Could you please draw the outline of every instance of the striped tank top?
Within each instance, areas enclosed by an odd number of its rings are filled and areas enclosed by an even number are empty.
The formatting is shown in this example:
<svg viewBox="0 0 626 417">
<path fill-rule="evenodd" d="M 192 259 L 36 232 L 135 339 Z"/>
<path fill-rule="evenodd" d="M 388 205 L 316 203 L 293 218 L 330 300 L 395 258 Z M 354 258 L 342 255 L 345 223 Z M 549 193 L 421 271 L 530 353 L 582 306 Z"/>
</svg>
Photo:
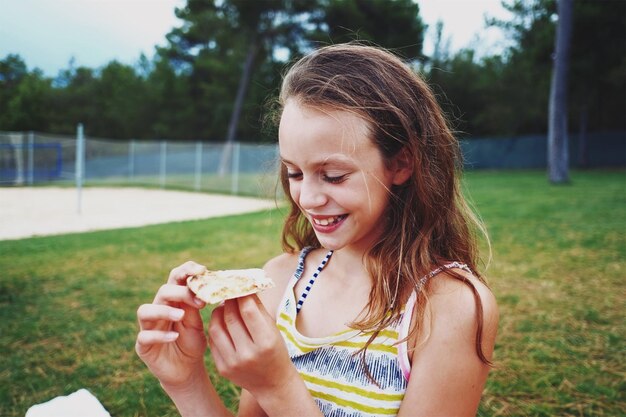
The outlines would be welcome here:
<svg viewBox="0 0 626 417">
<path fill-rule="evenodd" d="M 297 301 L 293 289 L 303 273 L 305 257 L 311 249 L 306 247 L 300 254 L 298 267 L 287 287 L 277 313 L 277 326 L 283 336 L 291 359 L 323 414 L 328 417 L 392 416 L 397 415 L 407 387 L 410 368 L 406 345 L 406 341 L 398 344 L 408 333 L 412 313 L 415 301 L 415 291 L 410 297 L 404 311 L 408 312 L 378 334 L 366 351 L 365 360 L 368 369 L 375 382 L 369 378 L 363 366 L 361 353 L 355 355 L 369 339 L 372 333 L 349 329 L 327 337 L 317 338 L 308 337 L 300 334 L 295 325 L 297 314 L 315 280 L 332 254 L 330 251 L 309 282 L 303 294 Z M 430 273 L 423 280 L 430 278 L 445 268 L 458 267 L 465 269 L 465 265 L 453 263 Z"/>
</svg>

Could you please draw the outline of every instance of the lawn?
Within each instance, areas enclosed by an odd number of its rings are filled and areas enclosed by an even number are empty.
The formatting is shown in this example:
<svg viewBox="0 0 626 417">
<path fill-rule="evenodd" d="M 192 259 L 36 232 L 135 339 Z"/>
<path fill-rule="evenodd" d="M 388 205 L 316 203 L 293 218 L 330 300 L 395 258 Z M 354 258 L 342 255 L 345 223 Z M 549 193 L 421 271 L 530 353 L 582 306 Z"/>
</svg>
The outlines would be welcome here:
<svg viewBox="0 0 626 417">
<path fill-rule="evenodd" d="M 624 279 L 626 272 L 626 173 L 622 171 L 572 172 L 572 185 L 550 186 L 542 172 L 471 172 L 466 177 L 466 191 L 488 227 L 494 252 L 485 272 L 499 301 L 501 318 L 494 369 L 487 384 L 479 412 L 482 416 L 626 416 L 624 370 Z M 137 306 L 150 301 L 172 267 L 192 258 L 212 268 L 255 267 L 280 251 L 278 240 L 283 213 L 276 210 L 255 214 L 121 230 L 0 242 L 0 416 L 23 416 L 29 406 L 85 387 L 95 394 L 113 416 L 174 416 L 177 412 L 134 352 Z M 222 382 L 217 386 L 232 406 L 236 404 L 237 390 Z"/>
</svg>

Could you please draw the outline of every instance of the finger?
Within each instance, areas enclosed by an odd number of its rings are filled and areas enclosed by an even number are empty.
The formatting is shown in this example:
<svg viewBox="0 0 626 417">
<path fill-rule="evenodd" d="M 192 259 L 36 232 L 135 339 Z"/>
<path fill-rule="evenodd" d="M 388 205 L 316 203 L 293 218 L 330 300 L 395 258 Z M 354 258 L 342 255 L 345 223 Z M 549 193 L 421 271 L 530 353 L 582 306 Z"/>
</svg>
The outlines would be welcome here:
<svg viewBox="0 0 626 417">
<path fill-rule="evenodd" d="M 189 261 L 185 263 L 171 270 L 171 271 L 168 277 L 168 283 L 173 284 L 184 285 L 188 277 L 194 275 L 201 274 L 207 270 L 205 266 L 192 261 Z"/>
<path fill-rule="evenodd" d="M 243 321 L 239 311 L 239 302 L 237 298 L 232 300 L 225 300 L 224 307 L 223 319 L 227 330 L 231 337 L 235 345 L 235 349 L 237 349 L 237 345 L 252 340 L 245 323 Z"/>
<path fill-rule="evenodd" d="M 153 345 L 158 344 L 162 344 L 174 342 L 179 336 L 178 332 L 171 331 L 151 330 L 143 330 L 138 333 L 136 344 L 136 350 L 138 354 L 142 354 L 147 352 Z"/>
<path fill-rule="evenodd" d="M 226 366 L 226 363 L 223 356 L 220 345 L 215 343 L 215 339 L 209 336 L 209 346 L 211 355 L 213 359 L 214 364 L 220 375 L 224 376 L 223 373 Z M 226 357 L 232 357 L 233 355 L 226 354 Z"/>
<path fill-rule="evenodd" d="M 164 284 L 157 293 L 153 302 L 154 305 L 159 305 L 168 306 L 185 310 L 182 321 L 179 320 L 179 325 L 184 327 L 202 331 L 203 327 L 203 320 L 198 310 L 206 306 L 206 303 L 196 297 L 188 288 L 174 284 Z M 167 326 L 171 325 L 171 322 L 162 322 L 154 325 L 155 328 L 158 327 L 162 330 Z M 144 326 L 148 328 L 152 326 L 150 323 L 144 322 Z M 148 313 L 156 311 L 148 309 Z M 163 310 L 155 310 L 165 314 Z"/>
<path fill-rule="evenodd" d="M 177 322 L 183 319 L 185 315 L 185 310 L 166 305 L 154 304 L 144 304 L 139 307 L 137 311 L 137 316 L 139 324 L 141 330 L 153 330 L 158 327 L 161 327 L 161 330 L 172 322 Z"/>
<path fill-rule="evenodd" d="M 249 336 L 255 343 L 264 342 L 267 337 L 267 332 L 268 326 L 275 327 L 272 319 L 266 310 L 262 302 L 256 294 L 251 294 L 253 295 L 238 298 L 237 301 L 239 314 Z"/>
<path fill-rule="evenodd" d="M 221 306 L 214 309 L 212 313 L 208 329 L 209 339 L 209 343 L 212 349 L 219 351 L 223 359 L 224 358 L 228 358 L 235 355 L 230 354 L 235 352 L 234 344 L 224 323 L 224 307 Z"/>
<path fill-rule="evenodd" d="M 171 305 L 175 303 L 181 303 L 197 309 L 202 308 L 207 304 L 199 299 L 186 287 L 174 284 L 169 284 L 169 283 L 161 286 L 156 295 L 153 304 L 158 304 Z"/>
</svg>

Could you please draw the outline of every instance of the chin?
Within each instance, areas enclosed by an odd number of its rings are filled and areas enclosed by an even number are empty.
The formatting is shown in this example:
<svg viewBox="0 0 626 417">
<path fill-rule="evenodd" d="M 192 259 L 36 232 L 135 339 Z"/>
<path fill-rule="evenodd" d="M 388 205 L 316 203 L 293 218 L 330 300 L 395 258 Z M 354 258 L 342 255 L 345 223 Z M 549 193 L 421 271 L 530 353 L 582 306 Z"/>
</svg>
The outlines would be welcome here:
<svg viewBox="0 0 626 417">
<path fill-rule="evenodd" d="M 317 236 L 319 242 L 322 247 L 328 250 L 331 250 L 335 251 L 341 249 L 346 246 L 344 242 L 338 242 L 328 239 L 321 238 Z"/>
</svg>

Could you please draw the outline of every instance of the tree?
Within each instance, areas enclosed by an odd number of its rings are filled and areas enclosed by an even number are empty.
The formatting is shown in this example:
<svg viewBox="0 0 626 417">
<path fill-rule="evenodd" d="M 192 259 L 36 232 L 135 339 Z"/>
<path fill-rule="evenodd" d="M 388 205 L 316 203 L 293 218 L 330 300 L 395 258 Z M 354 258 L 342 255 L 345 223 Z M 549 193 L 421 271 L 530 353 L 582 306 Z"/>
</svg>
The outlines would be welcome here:
<svg viewBox="0 0 626 417">
<path fill-rule="evenodd" d="M 277 39 L 282 38 L 287 41 L 283 46 L 292 45 L 293 35 L 302 31 L 303 18 L 308 16 L 307 6 L 311 6 L 315 3 L 308 1 L 297 1 L 287 2 L 280 0 L 268 0 L 253 2 L 249 2 L 245 0 L 231 0 L 232 6 L 237 10 L 240 20 L 241 31 L 248 46 L 228 127 L 225 150 L 223 153 L 219 169 L 221 175 L 225 174 L 231 158 L 232 144 L 235 140 L 244 101 L 257 55 L 260 49 L 265 47 L 268 54 L 272 54 L 277 46 Z"/>
<path fill-rule="evenodd" d="M 51 81 L 45 78 L 42 72 L 38 69 L 29 72 L 25 63 L 19 55 L 9 54 L 6 58 L 0 61 L 0 130 L 26 131 L 31 130 L 45 130 L 48 126 L 48 116 L 50 112 L 49 100 L 51 93 Z"/>
<path fill-rule="evenodd" d="M 550 94 L 549 119 L 548 142 L 548 167 L 549 179 L 552 183 L 560 184 L 569 182 L 568 166 L 569 162 L 568 133 L 568 119 L 567 115 L 568 109 L 568 80 L 570 45 L 572 29 L 573 7 L 572 0 L 558 0 L 558 22 L 555 43 L 555 59 Z"/>
<path fill-rule="evenodd" d="M 578 130 L 578 159 L 577 163 L 579 167 L 586 167 L 588 162 L 587 149 L 587 132 L 592 130 L 599 131 L 626 131 L 626 99 L 626 44 L 626 1 L 612 1 L 576 0 L 574 4 L 573 28 L 571 43 L 574 47 L 571 52 L 570 67 L 570 129 Z"/>
<path fill-rule="evenodd" d="M 9 104 L 17 92 L 19 85 L 27 75 L 28 71 L 25 63 L 19 55 L 10 54 L 0 61 L 0 130 L 12 130 L 12 115 L 9 111 Z"/>
<path fill-rule="evenodd" d="M 52 111 L 50 123 L 51 132 L 65 134 L 74 134 L 78 123 L 82 123 L 90 129 L 93 125 L 98 124 L 99 114 L 98 109 L 99 98 L 97 94 L 97 78 L 94 70 L 86 67 L 80 67 L 76 68 L 71 65 L 68 69 L 61 71 L 59 86 L 54 89 L 51 100 L 51 105 Z"/>
<path fill-rule="evenodd" d="M 36 70 L 23 77 L 14 92 L 7 104 L 7 117 L 6 121 L 8 130 L 21 131 L 48 130 L 50 109 L 51 81 L 45 78 L 40 70 Z"/>
<path fill-rule="evenodd" d="M 495 26 L 503 30 L 511 42 L 511 46 L 504 52 L 496 55 L 479 57 L 472 48 L 465 48 L 451 55 L 439 52 L 428 58 L 424 70 L 443 108 L 460 136 L 508 136 L 543 133 L 547 128 L 546 110 L 548 106 L 548 96 L 554 28 L 552 4 L 550 0 L 506 1 L 502 6 L 511 12 L 512 18 L 508 20 L 486 19 L 486 25 Z M 445 46 L 442 27 L 438 27 L 437 37 Z"/>
<path fill-rule="evenodd" d="M 169 43 L 168 47 L 161 49 L 159 53 L 167 57 L 179 75 L 189 78 L 189 96 L 196 111 L 196 131 L 199 138 L 216 140 L 226 138 L 233 141 L 241 128 L 248 128 L 240 123 L 242 110 L 249 105 L 248 94 L 251 81 L 259 67 L 274 60 L 273 55 L 278 48 L 294 49 L 299 43 L 310 11 L 314 13 L 316 0 L 264 0 L 252 2 L 241 0 L 188 0 L 186 6 L 176 11 L 177 15 L 183 22 L 181 26 L 173 29 L 167 36 Z M 271 91 L 275 83 L 272 79 L 272 86 L 261 86 Z"/>
<path fill-rule="evenodd" d="M 419 7 L 410 0 L 258 0 L 189 0 L 175 12 L 183 23 L 169 32 L 167 47 L 157 47 L 155 56 L 151 62 L 143 56 L 135 67 L 113 61 L 101 68 L 74 67 L 73 62 L 54 79 L 47 79 L 40 74 L 30 73 L 19 56 L 9 56 L 0 62 L 0 129 L 7 129 L 18 118 L 22 126 L 44 126 L 52 133 L 73 134 L 77 123 L 84 123 L 90 135 L 114 138 L 143 138 L 152 137 L 187 140 L 275 140 L 275 133 L 262 130 L 261 116 L 268 97 L 275 97 L 286 62 L 308 52 L 320 43 L 335 43 L 358 39 L 389 48 L 408 60 L 422 59 L 421 52 L 424 26 L 419 16 Z M 18 115 L 19 108 L 38 109 L 39 121 L 27 121 L 24 114 Z M 19 100 L 13 98 L 19 90 L 21 95 Z"/>
<path fill-rule="evenodd" d="M 435 38 L 433 54 L 430 58 L 430 62 L 431 66 L 438 67 L 443 63 L 450 59 L 450 38 L 444 38 L 444 24 L 442 20 L 437 20 L 435 27 Z"/>
<path fill-rule="evenodd" d="M 330 39 L 334 42 L 350 40 L 340 40 L 342 27 L 348 27 L 351 32 L 360 33 L 360 37 L 391 48 L 397 48 L 400 53 L 413 59 L 421 56 L 424 26 L 418 16 L 419 7 L 410 0 L 399 0 L 392 2 L 384 0 L 264 0 L 252 2 L 245 0 L 188 0 L 185 7 L 177 10 L 177 16 L 184 22 L 168 34 L 169 47 L 162 51 L 182 75 L 190 78 L 190 93 L 196 110 L 202 113 L 196 119 L 198 123 L 197 130 L 203 138 L 217 138 L 225 136 L 227 143 L 232 143 L 244 131 L 259 133 L 259 127 L 249 128 L 250 115 L 242 124 L 242 113 L 260 115 L 259 98 L 275 90 L 279 80 L 276 62 L 279 50 L 288 59 L 310 50 L 315 40 Z M 230 156 L 230 147 L 223 154 L 220 171 L 225 172 Z"/>
<path fill-rule="evenodd" d="M 624 75 L 626 67 L 626 2 L 619 0 L 608 1 L 576 0 L 573 5 L 571 44 L 575 46 L 571 51 L 569 78 L 569 112 L 579 117 L 570 117 L 570 129 L 581 126 L 581 130 L 626 130 L 626 120 L 623 116 L 626 111 L 626 79 Z M 509 73 L 518 73 L 517 90 L 527 90 L 527 100 L 520 100 L 526 104 L 533 104 L 532 108 L 546 108 L 552 69 L 557 15 L 557 0 L 509 0 L 502 3 L 512 16 L 507 22 L 490 18 L 489 23 L 505 30 L 513 44 L 504 55 Z M 528 118 L 533 125 L 543 127 L 548 118 L 539 114 L 520 115 Z M 541 100 L 545 101 L 545 106 L 539 105 Z"/>
<path fill-rule="evenodd" d="M 506 65 L 502 73 L 504 90 L 499 104 L 495 104 L 510 108 L 510 117 L 506 122 L 510 127 L 506 134 L 533 134 L 547 132 L 547 120 L 546 113 L 549 103 L 550 77 L 553 63 L 555 24 L 556 7 L 554 0 L 515 0 L 508 2 L 502 1 L 502 6 L 511 13 L 512 17 L 509 21 L 488 20 L 488 24 L 502 28 L 512 41 L 512 46 L 503 54 Z"/>
<path fill-rule="evenodd" d="M 150 124 L 148 130 L 141 136 L 145 138 L 163 138 L 176 140 L 197 139 L 197 133 L 193 130 L 195 112 L 193 107 L 189 102 L 189 79 L 177 73 L 168 56 L 158 53 L 154 60 L 152 69 L 148 75 L 146 82 L 145 100 L 147 101 L 145 109 L 146 113 L 150 115 Z"/>
<path fill-rule="evenodd" d="M 146 103 L 144 85 L 142 78 L 138 76 L 133 67 L 112 60 L 100 70 L 96 83 L 97 110 L 98 116 L 89 127 L 90 134 L 102 137 L 122 138 L 127 139 L 139 137 L 142 131 L 147 130 L 149 125 L 144 112 L 144 107 Z"/>
<path fill-rule="evenodd" d="M 513 95 L 514 82 L 510 82 L 506 63 L 500 56 L 486 57 L 478 61 L 472 49 L 462 49 L 446 60 L 434 61 L 428 71 L 427 76 L 430 84 L 434 90 L 441 106 L 458 135 L 467 137 L 498 134 L 503 135 L 515 133 L 521 118 L 516 107 L 520 105 L 509 98 Z"/>
<path fill-rule="evenodd" d="M 321 43 L 340 43 L 355 40 L 368 41 L 389 49 L 410 60 L 424 59 L 422 51 L 425 26 L 419 14 L 419 5 L 411 0 L 327 0 L 317 21 L 318 27 L 313 35 L 313 39 Z"/>
</svg>

